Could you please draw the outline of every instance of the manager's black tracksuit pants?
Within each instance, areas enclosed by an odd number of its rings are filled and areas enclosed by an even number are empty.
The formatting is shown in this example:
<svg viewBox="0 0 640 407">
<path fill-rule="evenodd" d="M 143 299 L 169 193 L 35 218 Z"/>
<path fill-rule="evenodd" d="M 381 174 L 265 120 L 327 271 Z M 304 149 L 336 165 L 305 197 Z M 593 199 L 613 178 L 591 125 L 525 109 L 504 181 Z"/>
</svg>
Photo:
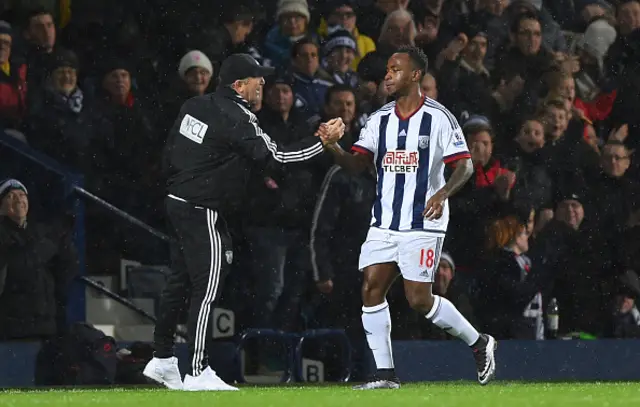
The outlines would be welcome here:
<svg viewBox="0 0 640 407">
<path fill-rule="evenodd" d="M 209 328 L 212 304 L 220 295 L 221 285 L 230 267 L 233 255 L 231 241 L 225 222 L 217 211 L 197 206 L 170 195 L 165 200 L 166 210 L 175 241 L 171 245 L 171 256 L 172 270 L 162 294 L 154 336 L 155 357 L 166 358 L 173 356 L 174 337 L 180 316 L 188 305 L 188 338 L 192 375 L 197 377 L 208 365 L 206 345 L 211 335 Z"/>
</svg>

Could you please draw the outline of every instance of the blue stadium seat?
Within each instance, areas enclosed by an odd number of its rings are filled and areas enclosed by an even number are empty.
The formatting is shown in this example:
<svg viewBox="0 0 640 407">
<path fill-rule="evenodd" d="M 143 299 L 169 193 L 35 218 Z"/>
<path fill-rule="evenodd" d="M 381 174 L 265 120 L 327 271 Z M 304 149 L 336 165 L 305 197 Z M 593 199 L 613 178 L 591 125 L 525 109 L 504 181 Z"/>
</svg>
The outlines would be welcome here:
<svg viewBox="0 0 640 407">
<path fill-rule="evenodd" d="M 350 380 L 352 368 L 352 349 L 351 344 L 344 330 L 334 329 L 319 329 L 315 330 L 310 330 L 306 331 L 300 335 L 297 341 L 294 352 L 295 379 L 299 381 L 304 381 L 303 368 L 303 356 L 304 342 L 313 339 L 320 339 L 330 341 L 335 341 L 341 346 L 342 352 L 341 358 L 342 366 L 339 381 L 346 382 Z"/>
<path fill-rule="evenodd" d="M 299 335 L 271 329 L 247 329 L 240 334 L 236 350 L 236 365 L 238 381 L 241 383 L 246 383 L 243 371 L 242 360 L 240 356 L 248 341 L 252 339 L 269 339 L 283 344 L 286 350 L 287 354 L 284 373 L 280 380 L 283 384 L 294 380 L 293 368 L 294 354 L 294 346 L 299 340 Z"/>
</svg>

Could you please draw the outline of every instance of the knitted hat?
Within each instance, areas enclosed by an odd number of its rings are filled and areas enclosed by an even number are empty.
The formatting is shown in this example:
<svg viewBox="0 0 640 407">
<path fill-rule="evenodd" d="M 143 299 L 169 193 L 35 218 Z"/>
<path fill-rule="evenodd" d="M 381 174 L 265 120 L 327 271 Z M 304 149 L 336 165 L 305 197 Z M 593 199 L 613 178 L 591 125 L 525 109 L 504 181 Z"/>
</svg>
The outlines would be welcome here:
<svg viewBox="0 0 640 407">
<path fill-rule="evenodd" d="M 6 179 L 0 183 L 0 202 L 10 191 L 18 189 L 23 191 L 28 194 L 26 187 L 19 181 L 15 179 Z"/>
<path fill-rule="evenodd" d="M 188 70 L 194 67 L 198 67 L 202 68 L 206 70 L 213 75 L 213 69 L 212 64 L 208 57 L 202 52 L 198 50 L 193 50 L 185 54 L 180 61 L 178 71 L 180 77 L 184 78 Z"/>
<path fill-rule="evenodd" d="M 596 19 L 588 26 L 583 36 L 578 45 L 586 52 L 599 61 L 602 61 L 610 47 L 616 39 L 617 34 L 615 28 L 605 19 Z"/>
<path fill-rule="evenodd" d="M 455 267 L 456 267 L 454 262 L 453 259 L 449 253 L 443 251 L 441 254 L 440 259 L 446 261 L 450 266 L 453 272 L 455 273 Z"/>
<path fill-rule="evenodd" d="M 337 48 L 342 47 L 348 48 L 352 50 L 357 54 L 358 53 L 356 41 L 353 37 L 347 30 L 340 26 L 336 26 L 331 30 L 330 28 L 329 34 L 323 46 L 323 53 L 325 56 L 330 54 L 333 50 Z"/>
<path fill-rule="evenodd" d="M 308 5 L 306 0 L 280 0 L 278 3 L 276 15 L 276 19 L 279 19 L 281 15 L 288 13 L 296 13 L 302 15 L 309 21 L 310 19 L 310 14 Z"/>
<path fill-rule="evenodd" d="M 13 31 L 11 25 L 7 22 L 3 20 L 0 20 L 0 34 L 6 34 L 12 36 L 13 36 Z"/>
<path fill-rule="evenodd" d="M 283 84 L 287 85 L 292 88 L 294 84 L 294 78 L 290 73 L 285 71 L 277 72 L 275 74 L 268 77 L 265 84 L 265 91 L 272 86 L 278 84 Z"/>
<path fill-rule="evenodd" d="M 112 56 L 106 58 L 105 62 L 103 63 L 100 71 L 103 77 L 104 77 L 114 71 L 120 69 L 125 70 L 131 74 L 133 71 L 130 62 L 125 59 L 121 58 L 117 56 Z"/>
<path fill-rule="evenodd" d="M 486 116 L 480 115 L 471 115 L 464 123 L 462 127 L 463 131 L 466 135 L 467 130 L 473 129 L 474 132 L 483 131 L 492 131 L 492 127 L 490 121 Z"/>
<path fill-rule="evenodd" d="M 55 54 L 51 60 L 50 72 L 62 67 L 69 67 L 78 70 L 78 59 L 75 53 L 69 50 L 58 50 Z"/>
</svg>

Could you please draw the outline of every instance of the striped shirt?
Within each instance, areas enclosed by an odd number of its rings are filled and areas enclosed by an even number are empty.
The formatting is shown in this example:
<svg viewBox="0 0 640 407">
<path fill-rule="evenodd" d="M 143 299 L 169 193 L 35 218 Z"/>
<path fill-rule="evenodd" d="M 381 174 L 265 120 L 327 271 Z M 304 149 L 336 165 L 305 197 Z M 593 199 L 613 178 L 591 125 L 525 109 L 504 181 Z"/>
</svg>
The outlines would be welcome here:
<svg viewBox="0 0 640 407">
<path fill-rule="evenodd" d="M 402 117 L 398 111 L 395 102 L 388 103 L 371 116 L 362 130 L 359 139 L 352 147 L 352 151 L 372 156 L 377 172 L 377 196 L 373 206 L 371 226 L 392 231 L 424 231 L 434 233 L 446 233 L 449 218 L 449 205 L 445 202 L 442 218 L 435 220 L 428 220 L 423 217 L 422 213 L 429 198 L 445 185 L 444 172 L 445 164 L 450 163 L 462 158 L 471 158 L 461 129 L 455 117 L 443 106 L 431 99 L 425 97 L 422 105 L 407 117 Z"/>
</svg>

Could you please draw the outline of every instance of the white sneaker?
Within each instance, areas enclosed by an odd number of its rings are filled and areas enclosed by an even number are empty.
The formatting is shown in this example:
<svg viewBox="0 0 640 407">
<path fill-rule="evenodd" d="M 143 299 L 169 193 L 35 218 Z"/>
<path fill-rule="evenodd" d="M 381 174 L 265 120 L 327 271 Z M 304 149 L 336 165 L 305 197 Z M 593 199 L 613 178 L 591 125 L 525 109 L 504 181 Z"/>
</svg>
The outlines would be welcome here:
<svg viewBox="0 0 640 407">
<path fill-rule="evenodd" d="M 188 391 L 237 391 L 239 389 L 226 383 L 208 366 L 199 376 L 192 376 L 188 374 L 185 377 L 183 390 Z"/>
<path fill-rule="evenodd" d="M 178 360 L 176 357 L 164 358 L 158 358 L 154 357 L 145 367 L 143 371 L 143 375 L 152 380 L 163 385 L 172 390 L 181 390 L 183 387 L 181 376 L 178 365 Z"/>
</svg>

